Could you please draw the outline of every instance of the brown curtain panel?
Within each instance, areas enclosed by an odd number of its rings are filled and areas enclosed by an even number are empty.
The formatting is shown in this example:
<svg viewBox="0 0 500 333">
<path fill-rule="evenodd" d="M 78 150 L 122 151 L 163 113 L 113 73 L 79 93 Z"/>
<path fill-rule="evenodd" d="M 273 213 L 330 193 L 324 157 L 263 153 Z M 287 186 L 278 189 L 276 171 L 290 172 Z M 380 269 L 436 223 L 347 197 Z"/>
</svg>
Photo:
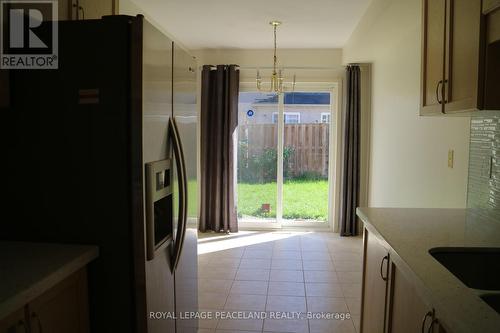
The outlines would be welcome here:
<svg viewBox="0 0 500 333">
<path fill-rule="evenodd" d="M 340 220 L 341 228 L 340 232 L 341 236 L 354 236 L 358 234 L 358 224 L 356 212 L 359 201 L 360 157 L 360 70 L 359 66 L 353 65 L 348 65 L 346 71 L 346 101 L 343 126 L 343 152 L 342 156 L 343 160 L 341 179 L 340 214 Z"/>
<path fill-rule="evenodd" d="M 233 136 L 238 124 L 239 71 L 236 65 L 204 65 L 202 73 L 201 111 L 201 193 L 199 230 L 203 232 L 207 231 L 224 232 L 237 232 L 238 230 L 234 190 L 234 151 Z"/>
</svg>

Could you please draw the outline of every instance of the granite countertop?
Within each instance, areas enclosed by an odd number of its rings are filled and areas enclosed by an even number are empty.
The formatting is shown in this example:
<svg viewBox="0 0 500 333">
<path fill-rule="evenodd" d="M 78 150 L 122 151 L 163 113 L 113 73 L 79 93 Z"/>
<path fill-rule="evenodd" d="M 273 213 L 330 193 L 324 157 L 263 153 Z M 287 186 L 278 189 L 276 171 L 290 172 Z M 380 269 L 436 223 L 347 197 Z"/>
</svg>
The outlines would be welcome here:
<svg viewBox="0 0 500 333">
<path fill-rule="evenodd" d="M 6 242 L 0 241 L 0 320 L 22 307 L 75 272 L 82 268 L 98 256 L 98 248 L 95 246 L 73 245 L 46 243 L 12 242 Z"/>
<path fill-rule="evenodd" d="M 436 316 L 451 331 L 447 333 L 500 332 L 500 315 L 479 298 L 477 291 L 469 288 L 464 284 L 428 253 L 429 249 L 437 247 L 500 247 L 500 221 L 497 214 L 489 214 L 493 212 L 465 209 L 434 209 L 400 208 L 358 208 L 357 214 L 367 226 L 368 230 L 383 238 L 390 247 L 391 256 L 395 255 L 397 259 L 403 262 L 412 272 L 415 278 L 414 282 L 417 288 L 423 288 L 422 293 L 425 294 L 436 310 Z"/>
</svg>

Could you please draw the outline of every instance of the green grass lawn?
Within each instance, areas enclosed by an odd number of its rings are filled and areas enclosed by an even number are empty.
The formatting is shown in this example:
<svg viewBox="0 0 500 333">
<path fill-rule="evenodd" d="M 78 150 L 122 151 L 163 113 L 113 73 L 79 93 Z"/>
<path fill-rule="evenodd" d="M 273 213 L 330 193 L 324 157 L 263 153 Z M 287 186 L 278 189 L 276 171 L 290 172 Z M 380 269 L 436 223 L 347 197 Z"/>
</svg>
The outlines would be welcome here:
<svg viewBox="0 0 500 333">
<path fill-rule="evenodd" d="M 328 180 L 290 180 L 283 183 L 283 219 L 308 219 L 326 221 L 328 212 Z M 276 195 L 277 187 L 276 183 L 266 183 L 264 184 L 238 184 L 238 215 L 243 217 L 247 216 L 256 217 L 276 217 Z M 261 208 L 263 203 L 269 203 L 271 207 L 270 213 L 262 212 Z"/>
<path fill-rule="evenodd" d="M 188 195 L 188 212 L 187 210 L 188 217 L 193 218 L 191 217 L 198 218 L 198 183 L 192 180 L 188 180 L 188 189 L 187 187 Z M 178 183 L 173 184 L 174 188 L 174 198 L 173 207 L 174 215 L 177 216 L 178 212 L 178 204 L 179 206 L 178 197 L 179 193 L 177 187 Z"/>
<path fill-rule="evenodd" d="M 198 217 L 198 197 L 197 193 L 198 189 L 198 183 L 195 181 L 190 180 L 189 182 L 188 180 L 188 190 L 187 188 L 188 194 L 188 217 Z"/>
</svg>

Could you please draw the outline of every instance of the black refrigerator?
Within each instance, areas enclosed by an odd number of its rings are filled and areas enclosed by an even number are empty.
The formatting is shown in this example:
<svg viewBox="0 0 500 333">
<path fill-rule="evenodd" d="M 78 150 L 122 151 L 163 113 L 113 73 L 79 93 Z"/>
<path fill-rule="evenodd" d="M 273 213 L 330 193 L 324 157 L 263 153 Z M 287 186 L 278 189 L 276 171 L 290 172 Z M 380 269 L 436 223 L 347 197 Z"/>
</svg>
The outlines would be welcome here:
<svg viewBox="0 0 500 333">
<path fill-rule="evenodd" d="M 1 129 L 3 160 L 7 167 L 3 179 L 3 191 L 1 240 L 94 244 L 99 245 L 100 257 L 88 267 L 90 332 L 197 332 L 197 319 L 179 318 L 179 313 L 197 311 L 197 146 L 196 61 L 140 15 L 136 17 L 126 16 L 110 16 L 97 20 L 59 22 L 59 68 L 52 70 L 0 70 L 3 93 L 0 105 L 2 116 Z"/>
</svg>

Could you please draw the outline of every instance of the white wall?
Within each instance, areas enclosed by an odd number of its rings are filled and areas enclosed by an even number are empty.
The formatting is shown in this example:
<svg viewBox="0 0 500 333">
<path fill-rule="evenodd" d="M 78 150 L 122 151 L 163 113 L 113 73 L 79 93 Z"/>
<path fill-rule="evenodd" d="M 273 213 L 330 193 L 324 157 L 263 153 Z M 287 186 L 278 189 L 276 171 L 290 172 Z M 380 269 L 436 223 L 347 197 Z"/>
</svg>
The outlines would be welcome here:
<svg viewBox="0 0 500 333">
<path fill-rule="evenodd" d="M 469 118 L 419 117 L 421 53 L 421 0 L 374 0 L 370 6 L 349 40 L 343 51 L 343 63 L 356 62 L 372 62 L 372 118 L 369 199 L 369 206 L 404 207 L 465 207 L 468 162 Z M 447 167 L 447 153 L 450 148 L 455 150 L 455 165 L 452 170 Z"/>
<path fill-rule="evenodd" d="M 278 49 L 278 59 L 281 65 L 285 67 L 285 78 L 290 81 L 295 73 L 297 77 L 297 82 L 330 82 L 342 77 L 344 72 L 342 65 L 342 49 Z M 256 69 L 243 69 L 246 67 L 254 68 L 259 67 L 263 76 L 263 80 L 267 80 L 270 71 L 262 69 L 272 67 L 273 57 L 273 49 L 203 49 L 191 51 L 196 56 L 200 65 L 209 64 L 213 65 L 222 64 L 236 64 L 242 67 L 240 74 L 240 82 L 255 82 Z M 306 69 L 286 69 L 288 67 L 309 67 Z"/>
</svg>

